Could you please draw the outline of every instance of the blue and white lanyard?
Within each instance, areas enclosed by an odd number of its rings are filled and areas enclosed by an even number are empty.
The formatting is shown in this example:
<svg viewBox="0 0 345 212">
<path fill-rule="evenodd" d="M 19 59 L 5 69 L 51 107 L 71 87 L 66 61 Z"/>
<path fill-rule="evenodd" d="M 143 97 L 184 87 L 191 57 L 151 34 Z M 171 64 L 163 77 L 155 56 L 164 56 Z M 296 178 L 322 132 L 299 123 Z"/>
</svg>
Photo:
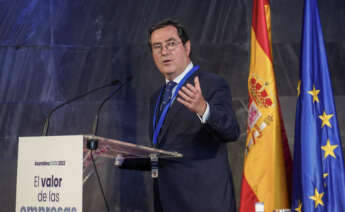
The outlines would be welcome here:
<svg viewBox="0 0 345 212">
<path fill-rule="evenodd" d="M 156 118 L 158 107 L 159 109 L 159 105 L 162 93 L 164 89 L 164 87 L 162 88 L 156 103 L 154 112 L 153 123 L 154 134 L 153 135 L 153 144 L 157 144 L 157 139 L 160 131 L 165 119 L 168 110 L 171 106 L 176 97 L 178 92 L 181 88 L 185 82 L 193 73 L 199 69 L 199 66 L 194 66 L 191 71 L 188 72 L 182 79 L 178 84 L 176 89 L 172 97 L 169 102 L 164 108 L 161 114 L 158 122 L 156 127 L 156 122 L 157 116 Z"/>
</svg>

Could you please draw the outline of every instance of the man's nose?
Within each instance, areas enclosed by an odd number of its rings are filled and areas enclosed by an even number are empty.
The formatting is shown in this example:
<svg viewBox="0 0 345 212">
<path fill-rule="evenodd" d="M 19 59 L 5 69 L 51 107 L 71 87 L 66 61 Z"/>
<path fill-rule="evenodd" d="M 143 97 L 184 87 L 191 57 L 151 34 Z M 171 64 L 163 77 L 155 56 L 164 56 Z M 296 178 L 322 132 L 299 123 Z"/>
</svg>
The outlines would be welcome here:
<svg viewBox="0 0 345 212">
<path fill-rule="evenodd" d="M 169 53 L 169 51 L 167 47 L 168 46 L 162 46 L 161 53 L 163 55 L 165 55 Z"/>
</svg>

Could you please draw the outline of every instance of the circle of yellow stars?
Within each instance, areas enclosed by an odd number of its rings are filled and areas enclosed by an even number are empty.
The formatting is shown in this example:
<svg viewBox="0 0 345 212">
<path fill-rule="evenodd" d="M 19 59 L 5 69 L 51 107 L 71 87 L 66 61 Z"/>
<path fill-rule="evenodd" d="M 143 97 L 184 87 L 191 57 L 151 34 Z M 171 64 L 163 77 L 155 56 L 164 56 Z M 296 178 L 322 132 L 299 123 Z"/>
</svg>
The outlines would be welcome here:
<svg viewBox="0 0 345 212">
<path fill-rule="evenodd" d="M 331 145 L 331 143 L 329 139 L 327 139 L 327 141 L 326 145 L 322 146 L 321 147 L 321 148 L 324 152 L 324 159 L 325 159 L 329 156 L 336 158 L 336 154 L 335 156 L 334 151 L 338 146 L 339 145 Z M 316 187 L 313 196 L 309 196 L 309 199 L 313 200 L 315 203 L 315 208 L 317 208 L 319 204 L 320 205 L 324 206 L 324 204 L 322 198 L 324 196 L 324 192 L 321 193 L 320 194 Z M 321 120 L 322 121 L 321 125 L 321 129 L 322 128 L 326 126 L 330 128 L 332 128 L 332 124 L 331 126 L 330 120 L 333 116 L 333 114 L 327 114 L 326 111 L 323 111 L 323 114 L 318 116 Z M 320 102 L 318 96 L 320 92 L 321 91 L 316 89 L 315 85 L 313 85 L 313 89 L 307 92 L 309 94 L 313 97 L 313 103 L 317 102 L 318 103 Z M 299 199 L 297 208 L 293 209 L 297 212 L 302 212 L 302 203 Z M 298 81 L 297 90 L 297 95 L 299 98 L 301 91 L 301 81 Z M 328 177 L 328 173 L 324 173 L 323 176 L 324 178 Z"/>
</svg>

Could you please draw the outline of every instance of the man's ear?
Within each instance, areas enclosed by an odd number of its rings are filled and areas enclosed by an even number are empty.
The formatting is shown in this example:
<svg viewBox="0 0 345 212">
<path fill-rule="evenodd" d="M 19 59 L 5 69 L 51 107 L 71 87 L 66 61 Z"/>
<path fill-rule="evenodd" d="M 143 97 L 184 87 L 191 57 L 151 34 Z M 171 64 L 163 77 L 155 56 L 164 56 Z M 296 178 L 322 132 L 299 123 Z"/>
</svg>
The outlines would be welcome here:
<svg viewBox="0 0 345 212">
<path fill-rule="evenodd" d="M 187 42 L 186 40 L 186 44 L 185 42 L 184 46 L 186 50 L 187 55 L 190 56 L 191 48 L 191 44 L 189 39 Z"/>
</svg>

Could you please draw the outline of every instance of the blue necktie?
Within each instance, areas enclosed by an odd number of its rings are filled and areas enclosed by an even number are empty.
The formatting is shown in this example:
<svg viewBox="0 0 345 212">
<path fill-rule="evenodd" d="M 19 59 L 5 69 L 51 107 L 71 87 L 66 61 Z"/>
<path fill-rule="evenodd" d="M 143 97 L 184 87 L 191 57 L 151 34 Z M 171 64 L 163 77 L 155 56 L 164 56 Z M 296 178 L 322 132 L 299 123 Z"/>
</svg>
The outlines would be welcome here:
<svg viewBox="0 0 345 212">
<path fill-rule="evenodd" d="M 160 107 L 159 114 L 161 114 L 165 107 L 169 102 L 172 96 L 172 92 L 174 87 L 175 87 L 177 83 L 173 81 L 169 81 L 166 85 L 164 91 L 162 101 Z"/>
</svg>

